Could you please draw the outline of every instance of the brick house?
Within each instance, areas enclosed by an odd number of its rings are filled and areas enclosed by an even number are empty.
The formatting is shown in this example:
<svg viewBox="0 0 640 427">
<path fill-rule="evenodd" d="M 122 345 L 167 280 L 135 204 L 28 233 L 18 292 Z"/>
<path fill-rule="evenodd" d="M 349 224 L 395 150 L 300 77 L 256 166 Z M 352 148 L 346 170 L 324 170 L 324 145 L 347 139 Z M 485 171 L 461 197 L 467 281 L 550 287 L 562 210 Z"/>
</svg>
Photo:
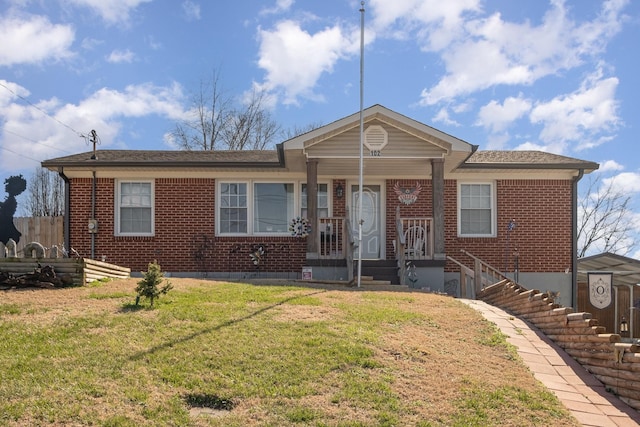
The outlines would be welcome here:
<svg viewBox="0 0 640 427">
<path fill-rule="evenodd" d="M 575 264 L 575 233 L 577 185 L 582 175 L 598 168 L 598 164 L 543 152 L 525 151 L 480 151 L 473 145 L 376 104 L 363 112 L 363 157 L 360 156 L 360 116 L 359 112 L 279 144 L 274 151 L 167 151 L 101 150 L 46 160 L 41 165 L 60 174 L 67 184 L 66 244 L 82 255 L 129 267 L 134 271 L 145 270 L 149 261 L 158 260 L 164 270 L 174 275 L 231 278 L 257 277 L 300 278 L 304 267 L 310 267 L 314 279 L 349 280 L 359 264 L 362 274 L 441 291 L 458 277 L 459 266 L 448 257 L 468 265 L 473 263 L 462 249 L 508 274 L 518 272 L 520 281 L 527 286 L 559 291 L 568 298 L 573 291 Z M 309 222 L 310 234 L 301 236 L 304 226 L 290 230 L 298 216 Z M 362 157 L 363 182 L 360 188 L 360 161 Z"/>
</svg>

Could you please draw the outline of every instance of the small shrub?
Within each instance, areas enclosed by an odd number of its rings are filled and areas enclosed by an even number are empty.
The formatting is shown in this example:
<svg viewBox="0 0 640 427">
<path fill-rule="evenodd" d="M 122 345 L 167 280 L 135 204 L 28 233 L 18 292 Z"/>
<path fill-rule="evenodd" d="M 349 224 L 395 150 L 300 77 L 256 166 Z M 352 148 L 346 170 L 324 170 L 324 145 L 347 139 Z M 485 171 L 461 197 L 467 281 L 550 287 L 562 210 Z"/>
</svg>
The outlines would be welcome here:
<svg viewBox="0 0 640 427">
<path fill-rule="evenodd" d="M 155 299 L 161 295 L 166 293 L 173 288 L 172 284 L 166 279 L 164 286 L 160 287 L 164 278 L 164 274 L 161 270 L 161 266 L 155 261 L 148 265 L 147 273 L 143 272 L 144 276 L 143 280 L 139 281 L 136 290 L 137 294 L 136 301 L 136 305 L 138 305 L 141 297 L 149 299 L 151 308 L 154 306 Z"/>
</svg>

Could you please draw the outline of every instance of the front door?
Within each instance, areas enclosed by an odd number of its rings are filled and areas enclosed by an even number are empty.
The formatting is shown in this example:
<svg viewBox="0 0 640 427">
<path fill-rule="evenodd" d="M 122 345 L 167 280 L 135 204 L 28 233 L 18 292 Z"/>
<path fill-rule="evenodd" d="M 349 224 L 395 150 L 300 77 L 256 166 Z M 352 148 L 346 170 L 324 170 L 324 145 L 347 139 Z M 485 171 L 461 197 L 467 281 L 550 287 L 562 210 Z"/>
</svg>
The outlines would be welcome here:
<svg viewBox="0 0 640 427">
<path fill-rule="evenodd" d="M 362 193 L 362 259 L 381 259 L 382 236 L 381 217 L 380 213 L 381 189 L 381 185 L 364 185 Z M 359 211 L 359 185 L 351 185 L 351 199 L 352 203 L 351 222 L 357 237 L 359 223 L 358 219 Z M 357 249 L 354 256 L 358 256 Z"/>
</svg>

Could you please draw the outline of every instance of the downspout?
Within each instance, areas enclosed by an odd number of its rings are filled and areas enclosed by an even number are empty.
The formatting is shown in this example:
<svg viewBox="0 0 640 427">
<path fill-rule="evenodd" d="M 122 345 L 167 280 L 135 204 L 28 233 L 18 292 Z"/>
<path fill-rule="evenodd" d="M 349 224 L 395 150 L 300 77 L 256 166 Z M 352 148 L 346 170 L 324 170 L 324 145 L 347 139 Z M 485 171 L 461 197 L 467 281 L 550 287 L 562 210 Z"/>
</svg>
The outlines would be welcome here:
<svg viewBox="0 0 640 427">
<path fill-rule="evenodd" d="M 572 189 L 572 264 L 571 271 L 572 276 L 571 280 L 572 306 L 577 311 L 577 274 L 578 270 L 577 249 L 578 244 L 577 239 L 577 225 L 578 221 L 577 216 L 578 192 L 578 183 L 584 175 L 584 169 L 578 169 L 578 175 L 573 178 Z"/>
<path fill-rule="evenodd" d="M 95 169 L 92 173 L 92 196 L 91 219 L 95 222 L 96 214 L 96 186 L 97 188 L 96 181 L 96 172 Z M 95 232 L 91 232 L 91 259 L 95 259 L 95 240 L 96 234 Z"/>
<path fill-rule="evenodd" d="M 63 228 L 64 240 L 63 244 L 67 254 L 70 254 L 71 249 L 70 232 L 70 181 L 68 177 L 64 174 L 64 167 L 59 167 L 58 171 L 58 175 L 62 178 L 65 184 L 64 216 L 63 224 Z"/>
</svg>

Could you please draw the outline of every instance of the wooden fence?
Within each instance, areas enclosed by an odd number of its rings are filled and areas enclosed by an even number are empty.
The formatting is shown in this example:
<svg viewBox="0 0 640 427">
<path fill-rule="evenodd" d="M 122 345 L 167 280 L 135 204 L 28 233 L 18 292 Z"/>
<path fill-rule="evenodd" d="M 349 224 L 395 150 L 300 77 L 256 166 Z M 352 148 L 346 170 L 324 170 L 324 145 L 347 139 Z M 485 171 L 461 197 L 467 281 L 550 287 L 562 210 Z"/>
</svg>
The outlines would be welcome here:
<svg viewBox="0 0 640 427">
<path fill-rule="evenodd" d="M 31 242 L 38 242 L 46 248 L 50 248 L 54 245 L 61 247 L 64 241 L 64 216 L 56 216 L 54 217 L 18 217 L 14 218 L 14 224 L 18 230 L 22 233 L 20 240 L 17 245 L 18 252 L 21 253 L 25 245 Z"/>
</svg>

